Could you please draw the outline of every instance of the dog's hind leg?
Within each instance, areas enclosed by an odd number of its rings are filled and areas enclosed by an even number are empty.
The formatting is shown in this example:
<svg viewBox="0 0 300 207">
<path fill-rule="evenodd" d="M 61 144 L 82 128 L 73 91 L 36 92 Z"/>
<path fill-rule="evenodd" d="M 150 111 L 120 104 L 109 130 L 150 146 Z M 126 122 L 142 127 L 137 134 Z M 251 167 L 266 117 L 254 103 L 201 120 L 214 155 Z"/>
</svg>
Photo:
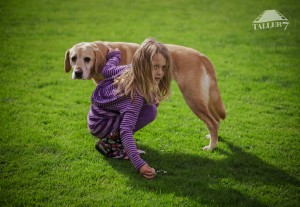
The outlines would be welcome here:
<svg viewBox="0 0 300 207">
<path fill-rule="evenodd" d="M 202 105 L 203 104 L 195 105 L 191 104 L 189 98 L 186 99 L 187 103 L 197 117 L 201 119 L 204 122 L 208 129 L 210 134 L 210 144 L 202 148 L 204 150 L 212 150 L 217 146 L 218 138 L 219 120 L 216 120 L 213 115 L 208 111 L 210 110 Z M 192 102 L 196 102 L 195 100 Z"/>
<path fill-rule="evenodd" d="M 178 76 L 177 74 L 176 80 L 187 104 L 191 109 L 195 115 L 203 121 L 206 125 L 210 133 L 211 138 L 209 145 L 202 148 L 205 150 L 210 150 L 214 149 L 217 145 L 218 139 L 218 132 L 220 119 L 219 118 L 216 111 L 211 102 L 210 95 L 211 77 L 206 71 L 204 64 L 200 64 L 199 70 L 188 73 Z"/>
<path fill-rule="evenodd" d="M 201 107 L 193 107 L 193 109 L 192 109 L 195 114 L 196 115 L 204 122 L 208 129 L 210 133 L 209 137 L 210 139 L 210 144 L 202 148 L 204 150 L 212 150 L 217 146 L 218 138 L 219 121 L 215 119 L 213 115 L 210 114 L 208 110 L 202 111 Z M 192 108 L 191 105 L 190 107 Z"/>
<path fill-rule="evenodd" d="M 204 150 L 212 150 L 217 146 L 218 138 L 219 122 L 220 121 L 215 119 L 215 118 L 208 110 L 202 111 L 201 107 L 193 107 L 193 109 L 192 109 L 195 114 L 196 115 L 204 122 L 208 129 L 210 133 L 209 137 L 210 139 L 210 144 L 202 148 Z"/>
<path fill-rule="evenodd" d="M 210 141 L 209 145 L 206 146 L 201 149 L 206 150 L 213 150 L 217 145 L 218 139 L 218 135 L 219 123 L 214 123 L 211 125 L 208 123 L 206 123 L 207 126 L 210 132 Z"/>
</svg>

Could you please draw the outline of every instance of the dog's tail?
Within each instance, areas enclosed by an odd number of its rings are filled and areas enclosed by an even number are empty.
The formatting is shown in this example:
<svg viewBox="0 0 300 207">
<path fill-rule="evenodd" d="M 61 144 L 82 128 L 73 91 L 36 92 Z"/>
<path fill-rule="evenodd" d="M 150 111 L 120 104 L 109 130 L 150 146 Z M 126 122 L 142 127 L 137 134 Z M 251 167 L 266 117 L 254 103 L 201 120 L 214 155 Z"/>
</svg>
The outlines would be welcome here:
<svg viewBox="0 0 300 207">
<path fill-rule="evenodd" d="M 219 88 L 217 82 L 215 70 L 213 65 L 209 59 L 205 56 L 204 59 L 204 64 L 206 68 L 206 70 L 210 78 L 209 98 L 210 99 L 209 103 L 210 103 L 212 108 L 220 118 L 224 120 L 226 117 L 226 110 L 220 94 Z"/>
</svg>

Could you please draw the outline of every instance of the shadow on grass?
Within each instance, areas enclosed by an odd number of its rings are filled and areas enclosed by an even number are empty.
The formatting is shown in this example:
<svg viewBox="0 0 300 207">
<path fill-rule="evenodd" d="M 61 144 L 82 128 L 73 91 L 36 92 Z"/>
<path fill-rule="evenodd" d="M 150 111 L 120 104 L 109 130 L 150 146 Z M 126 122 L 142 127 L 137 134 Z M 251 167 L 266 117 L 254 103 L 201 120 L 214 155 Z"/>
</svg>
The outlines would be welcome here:
<svg viewBox="0 0 300 207">
<path fill-rule="evenodd" d="M 295 187 L 300 185 L 299 181 L 286 173 L 268 164 L 255 155 L 245 152 L 240 148 L 231 143 L 220 138 L 221 141 L 229 146 L 230 151 L 226 151 L 221 149 L 216 149 L 213 153 L 217 153 L 222 154 L 224 158 L 219 160 L 215 160 L 187 154 L 177 153 L 171 153 L 160 152 L 154 149 L 144 146 L 140 147 L 147 152 L 145 158 L 153 168 L 165 170 L 169 173 L 165 175 L 158 175 L 154 180 L 146 181 L 133 170 L 131 165 L 129 166 L 127 162 L 109 159 L 107 160 L 115 169 L 129 177 L 129 184 L 135 188 L 154 192 L 158 194 L 173 194 L 177 196 L 187 197 L 191 200 L 198 203 L 216 206 L 268 206 L 256 197 L 267 192 L 255 189 L 264 186 L 291 186 Z"/>
</svg>

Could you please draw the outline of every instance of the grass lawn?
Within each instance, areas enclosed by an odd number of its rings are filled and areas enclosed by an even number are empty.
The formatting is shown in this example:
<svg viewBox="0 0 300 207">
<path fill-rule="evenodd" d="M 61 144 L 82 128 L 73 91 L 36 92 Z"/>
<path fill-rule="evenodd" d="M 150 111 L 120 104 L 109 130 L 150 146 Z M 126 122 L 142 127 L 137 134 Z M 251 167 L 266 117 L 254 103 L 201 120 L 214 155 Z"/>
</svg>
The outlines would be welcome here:
<svg viewBox="0 0 300 207">
<path fill-rule="evenodd" d="M 0 206 L 163 206 L 279 206 L 300 206 L 300 72 L 300 3 L 294 0 L 286 1 L 272 0 L 258 1 L 160 0 L 125 1 L 111 0 L 62 1 L 54 0 L 0 1 L 0 85 Z M 143 157 L 151 167 L 169 172 L 150 181 L 143 179 L 134 169 L 130 162 L 105 159 L 94 148 L 94 139 L 88 131 L 86 118 L 90 103 L 90 96 L 95 87 L 93 81 L 73 81 L 70 74 L 64 73 L 64 54 L 67 49 L 78 42 L 101 40 L 134 42 L 138 43 L 151 36 L 162 42 L 182 45 L 194 48 L 209 56 L 215 66 L 220 89 L 228 114 L 226 120 L 221 123 L 218 149 L 210 152 L 200 150 L 210 141 L 204 137 L 208 132 L 204 124 L 187 107 L 175 82 L 172 83 L 172 95 L 170 99 L 160 104 L 158 119 L 134 135 L 139 147 L 147 152 Z M 276 9 L 288 19 L 289 24 L 286 30 L 280 28 L 254 30 L 252 23 L 263 10 Z"/>
</svg>

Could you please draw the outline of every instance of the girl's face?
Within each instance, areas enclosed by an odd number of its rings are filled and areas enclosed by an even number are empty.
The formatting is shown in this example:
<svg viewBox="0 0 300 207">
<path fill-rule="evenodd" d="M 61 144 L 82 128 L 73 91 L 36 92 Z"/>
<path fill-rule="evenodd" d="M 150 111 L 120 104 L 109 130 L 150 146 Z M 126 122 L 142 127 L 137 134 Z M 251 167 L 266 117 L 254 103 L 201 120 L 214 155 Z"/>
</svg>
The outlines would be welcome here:
<svg viewBox="0 0 300 207">
<path fill-rule="evenodd" d="M 152 58 L 153 70 L 153 77 L 155 81 L 156 84 L 160 83 L 159 82 L 164 76 L 166 68 L 166 58 L 160 53 L 155 53 Z"/>
</svg>

